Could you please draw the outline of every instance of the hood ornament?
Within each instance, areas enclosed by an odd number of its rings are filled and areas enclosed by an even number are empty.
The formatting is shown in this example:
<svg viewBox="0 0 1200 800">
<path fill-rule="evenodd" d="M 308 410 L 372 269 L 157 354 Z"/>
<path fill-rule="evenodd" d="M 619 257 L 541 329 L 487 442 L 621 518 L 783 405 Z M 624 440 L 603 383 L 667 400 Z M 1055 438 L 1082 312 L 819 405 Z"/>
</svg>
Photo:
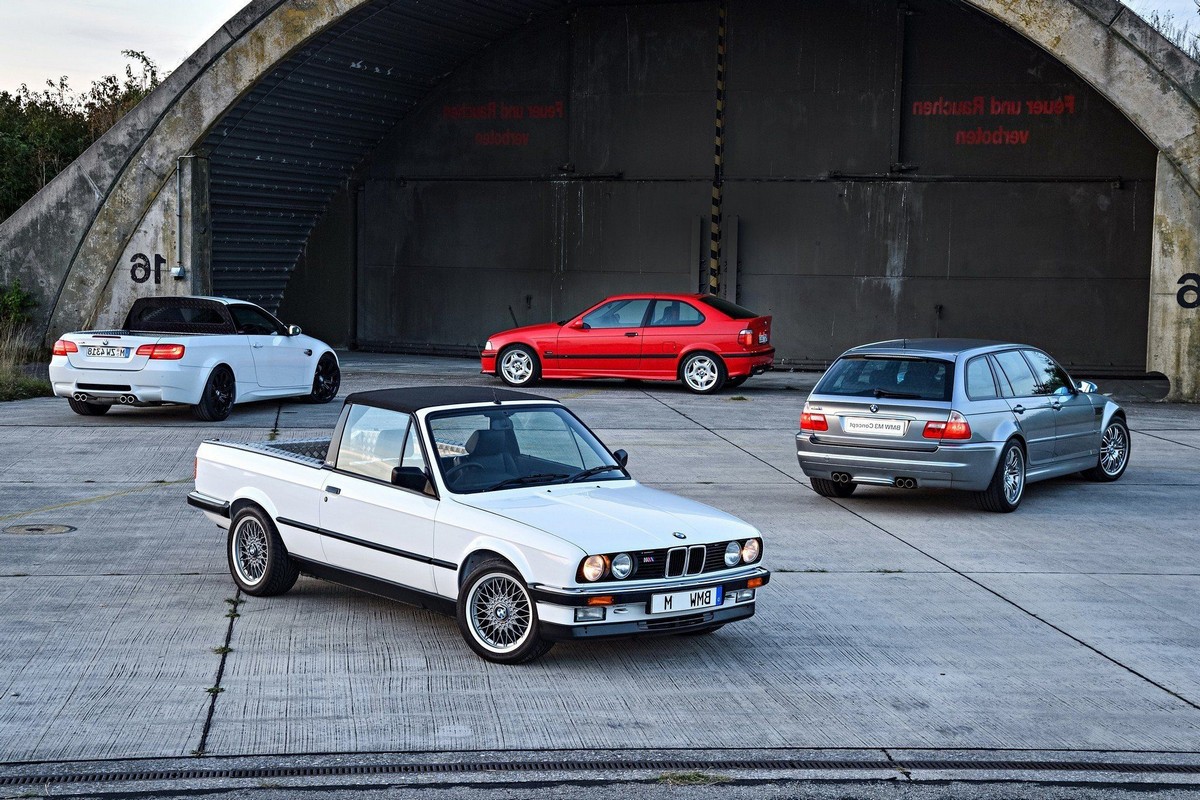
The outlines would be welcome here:
<svg viewBox="0 0 1200 800">
<path fill-rule="evenodd" d="M 678 539 L 682 539 L 680 540 L 686 539 L 686 534 L 676 531 L 677 532 L 673 532 L 673 536 Z"/>
</svg>

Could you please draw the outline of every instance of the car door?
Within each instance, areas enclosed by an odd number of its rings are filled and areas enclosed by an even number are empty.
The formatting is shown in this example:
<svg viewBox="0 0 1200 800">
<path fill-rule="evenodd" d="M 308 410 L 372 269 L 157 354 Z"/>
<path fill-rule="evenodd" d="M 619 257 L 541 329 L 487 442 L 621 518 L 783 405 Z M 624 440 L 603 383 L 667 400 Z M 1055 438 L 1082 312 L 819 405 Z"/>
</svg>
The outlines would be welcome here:
<svg viewBox="0 0 1200 800">
<path fill-rule="evenodd" d="M 254 363 L 259 386 L 266 388 L 285 388 L 306 386 L 311 383 L 311 374 L 315 365 L 311 350 L 300 337 L 286 336 L 286 328 L 276 319 L 258 307 L 247 304 L 230 304 L 229 309 L 239 334 L 246 336 Z"/>
<path fill-rule="evenodd" d="M 432 565 L 434 527 L 439 501 L 428 493 L 391 484 L 393 468 L 427 469 L 427 462 L 412 415 L 357 405 L 350 410 L 334 467 L 324 479 L 320 518 L 326 561 L 336 567 L 425 592 L 434 592 Z"/>
<path fill-rule="evenodd" d="M 998 366 L 1003 393 L 1019 427 L 1025 435 L 1028 460 L 1031 468 L 1042 467 L 1054 461 L 1056 412 L 1047 396 L 1040 394 L 1040 385 L 1032 369 L 1021 353 L 1014 349 L 993 354 L 994 363 Z"/>
<path fill-rule="evenodd" d="M 698 327 L 704 323 L 705 318 L 701 311 L 689 303 L 678 299 L 656 299 L 652 305 L 642 332 L 642 344 L 640 370 L 648 376 L 674 378 L 677 361 L 680 353 L 696 335 Z"/>
<path fill-rule="evenodd" d="M 578 374 L 619 376 L 638 374 L 640 366 L 644 320 L 651 302 L 649 298 L 612 300 L 597 307 L 561 329 L 557 343 L 559 359 L 563 370 Z"/>
<path fill-rule="evenodd" d="M 1034 370 L 1041 384 L 1043 394 L 1049 398 L 1050 405 L 1056 411 L 1055 458 L 1061 461 L 1087 457 L 1098 453 L 1099 437 L 1099 419 L 1088 396 L 1077 391 L 1072 380 L 1063 368 L 1045 353 L 1031 348 L 1022 351 Z"/>
</svg>

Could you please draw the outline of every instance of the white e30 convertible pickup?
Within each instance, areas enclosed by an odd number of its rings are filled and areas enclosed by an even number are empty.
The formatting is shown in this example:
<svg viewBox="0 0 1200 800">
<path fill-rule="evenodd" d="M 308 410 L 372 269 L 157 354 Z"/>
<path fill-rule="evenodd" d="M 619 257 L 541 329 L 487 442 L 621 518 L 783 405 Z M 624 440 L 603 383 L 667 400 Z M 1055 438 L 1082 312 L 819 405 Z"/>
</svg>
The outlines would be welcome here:
<svg viewBox="0 0 1200 800">
<path fill-rule="evenodd" d="M 760 534 L 753 526 L 711 507 L 639 485 L 627 472 L 625 451 L 610 452 L 574 414 L 555 401 L 530 394 L 479 387 L 431 387 L 361 392 L 348 397 L 331 440 L 243 444 L 206 440 L 197 451 L 196 487 L 187 500 L 227 531 L 227 557 L 232 577 L 243 592 L 260 597 L 288 592 L 301 572 L 456 616 L 464 640 L 481 658 L 500 663 L 522 663 L 542 656 L 556 640 L 708 632 L 754 614 L 757 589 L 768 582 Z"/>
</svg>

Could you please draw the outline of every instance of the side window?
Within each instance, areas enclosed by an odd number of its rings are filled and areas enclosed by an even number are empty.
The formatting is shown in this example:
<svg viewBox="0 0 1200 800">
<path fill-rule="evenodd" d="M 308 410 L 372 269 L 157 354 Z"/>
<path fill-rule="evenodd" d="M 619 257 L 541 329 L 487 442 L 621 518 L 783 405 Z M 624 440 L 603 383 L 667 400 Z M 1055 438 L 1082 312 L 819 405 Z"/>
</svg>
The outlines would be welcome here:
<svg viewBox="0 0 1200 800">
<path fill-rule="evenodd" d="M 673 327 L 694 326 L 702 324 L 705 318 L 696 308 L 685 302 L 677 300 L 656 300 L 650 317 L 649 326 L 654 327 Z"/>
<path fill-rule="evenodd" d="M 1019 351 L 1012 350 L 995 354 L 995 359 L 1011 386 L 1015 397 L 1026 397 L 1035 396 L 1038 392 L 1038 383 L 1032 371 Z"/>
<path fill-rule="evenodd" d="M 993 399 L 999 397 L 991 369 L 985 355 L 971 359 L 967 364 L 966 371 L 966 392 L 968 397 L 973 400 Z"/>
<path fill-rule="evenodd" d="M 400 466 L 406 468 L 412 468 L 427 471 L 427 463 L 419 439 L 417 425 L 410 425 L 403 450 Z"/>
<path fill-rule="evenodd" d="M 647 299 L 635 299 L 631 300 L 618 300 L 607 303 L 584 316 L 582 321 L 594 329 L 635 328 L 642 327 L 642 322 L 646 311 L 651 301 Z"/>
<path fill-rule="evenodd" d="M 259 309 L 246 305 L 232 305 L 228 307 L 233 318 L 239 334 L 254 335 L 278 335 L 282 333 L 277 321 Z"/>
<path fill-rule="evenodd" d="M 372 479 L 390 483 L 393 468 L 400 465 L 401 457 L 405 454 L 411 419 L 407 414 L 364 406 L 354 406 L 351 411 L 344 429 L 336 463 L 337 469 Z M 420 452 L 419 443 L 416 451 Z"/>
<path fill-rule="evenodd" d="M 1024 354 L 1033 368 L 1039 384 L 1038 394 L 1045 395 L 1071 393 L 1071 382 L 1069 377 L 1063 369 L 1047 355 L 1039 351 L 1033 350 L 1023 350 Z"/>
</svg>

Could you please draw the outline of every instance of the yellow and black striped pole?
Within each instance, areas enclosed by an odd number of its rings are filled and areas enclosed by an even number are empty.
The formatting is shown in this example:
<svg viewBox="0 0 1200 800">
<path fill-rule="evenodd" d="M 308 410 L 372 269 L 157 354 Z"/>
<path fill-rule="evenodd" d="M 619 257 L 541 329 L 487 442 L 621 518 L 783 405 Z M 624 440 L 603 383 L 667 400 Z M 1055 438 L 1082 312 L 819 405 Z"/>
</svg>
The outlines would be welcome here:
<svg viewBox="0 0 1200 800">
<path fill-rule="evenodd" d="M 710 253 L 707 292 L 714 295 L 719 294 L 720 284 L 721 214 L 723 170 L 725 76 L 727 0 L 719 0 L 718 5 L 719 20 L 717 46 L 717 61 L 714 170 L 712 190 L 710 229 Z"/>
</svg>

